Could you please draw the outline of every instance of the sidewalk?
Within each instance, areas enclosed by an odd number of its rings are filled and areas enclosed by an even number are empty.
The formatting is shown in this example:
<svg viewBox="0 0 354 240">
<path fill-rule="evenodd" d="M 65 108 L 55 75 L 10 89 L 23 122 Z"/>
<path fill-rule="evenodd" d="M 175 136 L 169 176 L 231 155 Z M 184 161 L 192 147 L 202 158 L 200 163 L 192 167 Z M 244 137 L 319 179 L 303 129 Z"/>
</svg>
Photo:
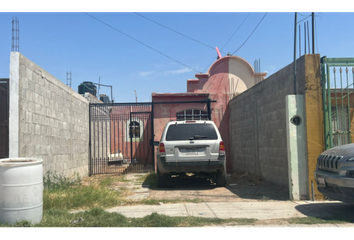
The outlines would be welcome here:
<svg viewBox="0 0 354 240">
<path fill-rule="evenodd" d="M 280 219 L 308 217 L 327 217 L 340 220 L 339 216 L 348 216 L 352 215 L 354 209 L 354 205 L 346 204 L 341 202 L 333 201 L 314 202 L 310 201 L 266 201 L 262 202 L 215 202 L 193 203 L 182 203 L 172 204 L 150 205 L 120 206 L 105 210 L 111 212 L 116 212 L 130 218 L 141 218 L 155 212 L 159 214 L 170 216 L 188 216 L 225 219 L 234 218 L 251 218 L 261 220 Z M 319 227 L 320 225 L 336 227 L 339 224 L 318 224 L 316 225 L 305 225 L 303 226 Z M 347 226 L 354 227 L 354 224 L 341 224 L 340 226 Z"/>
</svg>

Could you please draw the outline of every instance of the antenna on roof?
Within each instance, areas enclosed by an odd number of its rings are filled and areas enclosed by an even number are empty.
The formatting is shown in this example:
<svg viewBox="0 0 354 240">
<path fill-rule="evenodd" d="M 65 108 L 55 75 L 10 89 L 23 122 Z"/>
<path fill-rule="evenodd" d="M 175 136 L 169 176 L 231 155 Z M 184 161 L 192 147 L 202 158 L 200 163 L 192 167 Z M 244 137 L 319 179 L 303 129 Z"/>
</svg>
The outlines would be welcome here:
<svg viewBox="0 0 354 240">
<path fill-rule="evenodd" d="M 137 95 L 136 90 L 134 90 L 135 94 L 136 102 L 137 104 Z"/>
<path fill-rule="evenodd" d="M 221 54 L 217 46 L 216 49 L 218 55 L 217 59 L 218 59 L 222 58 Z"/>
</svg>

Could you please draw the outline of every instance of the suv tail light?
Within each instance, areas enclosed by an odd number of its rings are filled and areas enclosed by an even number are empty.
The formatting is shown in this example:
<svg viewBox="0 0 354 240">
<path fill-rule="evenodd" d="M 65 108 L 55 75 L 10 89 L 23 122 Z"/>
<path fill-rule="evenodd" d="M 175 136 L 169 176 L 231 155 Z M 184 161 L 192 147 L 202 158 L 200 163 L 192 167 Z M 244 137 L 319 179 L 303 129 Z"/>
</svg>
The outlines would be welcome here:
<svg viewBox="0 0 354 240">
<path fill-rule="evenodd" d="M 221 141 L 219 147 L 219 155 L 225 155 L 225 148 L 224 143 L 225 142 Z"/>
<path fill-rule="evenodd" d="M 159 146 L 159 151 L 160 155 L 165 155 L 166 153 L 165 152 L 165 148 L 164 143 L 160 143 Z"/>
</svg>

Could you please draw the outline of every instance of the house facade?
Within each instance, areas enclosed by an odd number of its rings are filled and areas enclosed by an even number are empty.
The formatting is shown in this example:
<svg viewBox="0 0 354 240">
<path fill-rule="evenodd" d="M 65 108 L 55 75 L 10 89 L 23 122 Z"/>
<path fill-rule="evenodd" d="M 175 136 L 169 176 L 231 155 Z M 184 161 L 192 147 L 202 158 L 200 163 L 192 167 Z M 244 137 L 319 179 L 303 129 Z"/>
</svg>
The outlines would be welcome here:
<svg viewBox="0 0 354 240">
<path fill-rule="evenodd" d="M 208 119 L 208 113 L 211 119 L 217 126 L 224 141 L 226 150 L 226 158 L 230 159 L 230 142 L 229 119 L 229 113 L 228 106 L 230 99 L 245 91 L 264 79 L 267 73 L 256 73 L 251 65 L 245 59 L 235 56 L 226 56 L 219 59 L 212 64 L 207 73 L 203 74 L 196 74 L 196 79 L 187 80 L 187 93 L 152 93 L 154 128 L 154 141 L 159 141 L 166 123 L 172 120 L 199 120 Z M 231 163 L 230 160 L 227 163 L 227 170 L 231 171 Z"/>
</svg>

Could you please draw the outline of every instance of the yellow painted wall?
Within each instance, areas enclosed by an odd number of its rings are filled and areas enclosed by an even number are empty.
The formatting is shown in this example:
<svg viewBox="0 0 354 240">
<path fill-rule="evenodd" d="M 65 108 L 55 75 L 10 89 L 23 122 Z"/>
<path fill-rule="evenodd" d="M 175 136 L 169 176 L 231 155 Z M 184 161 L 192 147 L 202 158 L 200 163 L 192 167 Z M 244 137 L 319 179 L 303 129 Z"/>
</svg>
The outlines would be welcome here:
<svg viewBox="0 0 354 240">
<path fill-rule="evenodd" d="M 323 199 L 323 195 L 317 190 L 317 185 L 315 181 L 314 174 L 316 167 L 317 161 L 317 157 L 325 150 L 324 137 L 324 120 L 323 113 L 321 84 L 320 73 L 320 54 L 314 55 L 305 55 L 305 100 L 307 135 L 307 142 L 308 164 L 308 173 L 309 195 L 311 199 L 312 194 L 311 185 L 312 181 L 314 185 L 314 191 L 315 199 L 319 200 Z"/>
</svg>

